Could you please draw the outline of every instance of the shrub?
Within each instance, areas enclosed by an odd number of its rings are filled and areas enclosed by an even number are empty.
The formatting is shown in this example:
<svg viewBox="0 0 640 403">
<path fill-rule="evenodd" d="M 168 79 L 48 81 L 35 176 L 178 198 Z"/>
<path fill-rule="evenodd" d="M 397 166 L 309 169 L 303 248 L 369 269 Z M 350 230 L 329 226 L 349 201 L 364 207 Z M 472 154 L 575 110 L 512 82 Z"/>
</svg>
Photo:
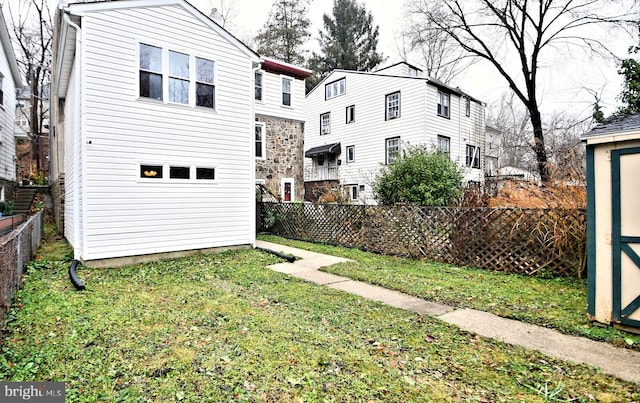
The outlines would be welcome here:
<svg viewBox="0 0 640 403">
<path fill-rule="evenodd" d="M 374 195 L 379 204 L 386 205 L 400 203 L 412 203 L 425 206 L 447 206 L 452 204 L 462 195 L 464 173 L 463 169 L 456 162 L 452 161 L 448 154 L 430 150 L 423 146 L 416 146 L 408 149 L 401 158 L 398 158 L 390 164 L 382 168 L 375 180 L 373 185 Z"/>
</svg>

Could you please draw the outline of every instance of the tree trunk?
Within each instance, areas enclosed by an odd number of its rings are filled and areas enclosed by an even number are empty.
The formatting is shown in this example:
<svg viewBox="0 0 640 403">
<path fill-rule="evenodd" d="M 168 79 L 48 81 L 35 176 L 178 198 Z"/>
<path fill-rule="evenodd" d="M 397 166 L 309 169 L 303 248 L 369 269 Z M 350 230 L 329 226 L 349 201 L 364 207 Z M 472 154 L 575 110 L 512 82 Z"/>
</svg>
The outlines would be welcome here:
<svg viewBox="0 0 640 403">
<path fill-rule="evenodd" d="M 542 183 L 545 184 L 550 180 L 547 162 L 547 155 L 544 141 L 544 137 L 542 124 L 542 120 L 540 112 L 536 106 L 533 107 L 529 106 L 530 117 L 534 134 L 534 140 L 533 151 L 535 152 L 539 174 Z"/>
<path fill-rule="evenodd" d="M 41 169 L 40 158 L 40 143 L 39 139 L 40 135 L 39 119 L 38 86 L 38 81 L 35 76 L 35 71 L 31 67 L 29 75 L 30 81 L 31 99 L 30 122 L 32 149 L 34 158 L 36 162 L 36 174 L 39 174 Z"/>
</svg>

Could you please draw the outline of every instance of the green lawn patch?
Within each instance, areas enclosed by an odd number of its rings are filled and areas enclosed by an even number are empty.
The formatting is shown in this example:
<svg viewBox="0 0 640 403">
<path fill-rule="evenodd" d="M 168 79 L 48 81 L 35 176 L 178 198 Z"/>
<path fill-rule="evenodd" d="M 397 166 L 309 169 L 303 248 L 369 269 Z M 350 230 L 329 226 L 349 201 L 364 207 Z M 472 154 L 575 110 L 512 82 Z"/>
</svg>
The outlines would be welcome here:
<svg viewBox="0 0 640 403">
<path fill-rule="evenodd" d="M 54 247 L 55 254 L 40 253 L 40 260 L 30 268 L 7 322 L 0 363 L 0 380 L 66 381 L 68 402 L 203 401 L 408 401 L 544 402 L 556 399 L 627 401 L 640 400 L 637 386 L 607 376 L 588 366 L 576 365 L 502 343 L 472 335 L 437 320 L 369 301 L 326 287 L 314 285 L 264 268 L 281 260 L 272 255 L 251 249 L 109 269 L 79 268 L 78 272 L 88 289 L 77 293 L 67 278 L 68 254 Z"/>
<path fill-rule="evenodd" d="M 330 273 L 381 286 L 431 301 L 458 307 L 471 308 L 493 313 L 499 316 L 555 329 L 563 333 L 581 336 L 640 351 L 640 337 L 611 327 L 602 327 L 590 324 L 587 315 L 587 281 L 569 278 L 542 278 L 488 271 L 474 268 L 460 267 L 432 261 L 419 261 L 397 257 L 379 255 L 358 250 L 291 240 L 279 237 L 260 235 L 261 239 L 322 253 L 350 258 L 354 261 L 335 265 L 322 270 Z"/>
</svg>

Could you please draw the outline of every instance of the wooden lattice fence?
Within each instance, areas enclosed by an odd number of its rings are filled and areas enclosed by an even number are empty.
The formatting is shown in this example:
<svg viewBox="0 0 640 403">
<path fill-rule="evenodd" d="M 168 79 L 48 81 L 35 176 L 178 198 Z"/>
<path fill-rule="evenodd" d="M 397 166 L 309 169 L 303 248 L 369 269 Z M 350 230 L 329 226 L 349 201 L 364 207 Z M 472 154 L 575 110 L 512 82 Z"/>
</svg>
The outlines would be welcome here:
<svg viewBox="0 0 640 403">
<path fill-rule="evenodd" d="M 358 248 L 380 253 L 432 259 L 455 264 L 529 275 L 584 276 L 586 268 L 586 214 L 584 210 L 498 208 L 442 208 L 409 206 L 373 206 L 328 204 L 322 205 L 291 203 L 264 203 L 258 203 L 257 222 L 259 232 L 268 232 L 285 237 Z"/>
</svg>

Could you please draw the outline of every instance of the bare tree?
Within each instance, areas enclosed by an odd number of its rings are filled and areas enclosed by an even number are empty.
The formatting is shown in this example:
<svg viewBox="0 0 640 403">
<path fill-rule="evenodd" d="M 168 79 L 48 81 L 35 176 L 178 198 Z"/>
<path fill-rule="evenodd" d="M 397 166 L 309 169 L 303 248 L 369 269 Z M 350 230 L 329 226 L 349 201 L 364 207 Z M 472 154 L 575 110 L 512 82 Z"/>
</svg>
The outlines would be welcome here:
<svg viewBox="0 0 640 403">
<path fill-rule="evenodd" d="M 235 4 L 234 0 L 216 0 L 212 3 L 210 0 L 209 4 L 212 4 L 209 14 L 209 17 L 219 24 L 219 25 L 228 30 L 233 30 L 233 21 L 232 21 L 235 16 Z"/>
<path fill-rule="evenodd" d="M 543 182 L 549 181 L 548 158 L 545 146 L 543 125 L 538 96 L 538 72 L 553 58 L 574 47 L 607 53 L 607 48 L 593 36 L 593 29 L 598 26 L 625 26 L 632 23 L 635 18 L 631 9 L 622 10 L 623 1 L 596 0 L 442 0 L 437 2 L 426 0 L 409 0 L 411 13 L 417 18 L 421 18 L 425 29 L 439 31 L 445 34 L 470 55 L 487 61 L 507 82 L 510 88 L 526 108 L 531 122 L 533 133 L 532 147 L 536 157 L 537 169 Z"/>
<path fill-rule="evenodd" d="M 24 0 L 19 2 L 8 2 L 6 6 L 8 10 L 15 46 L 18 51 L 17 60 L 19 68 L 30 88 L 31 100 L 31 110 L 26 114 L 30 129 L 28 134 L 32 144 L 34 157 L 36 161 L 36 168 L 39 174 L 44 166 L 44 155 L 41 142 L 45 118 L 48 114 L 48 96 L 51 71 L 51 47 L 53 35 L 53 29 L 50 9 L 46 0 Z"/>
</svg>

